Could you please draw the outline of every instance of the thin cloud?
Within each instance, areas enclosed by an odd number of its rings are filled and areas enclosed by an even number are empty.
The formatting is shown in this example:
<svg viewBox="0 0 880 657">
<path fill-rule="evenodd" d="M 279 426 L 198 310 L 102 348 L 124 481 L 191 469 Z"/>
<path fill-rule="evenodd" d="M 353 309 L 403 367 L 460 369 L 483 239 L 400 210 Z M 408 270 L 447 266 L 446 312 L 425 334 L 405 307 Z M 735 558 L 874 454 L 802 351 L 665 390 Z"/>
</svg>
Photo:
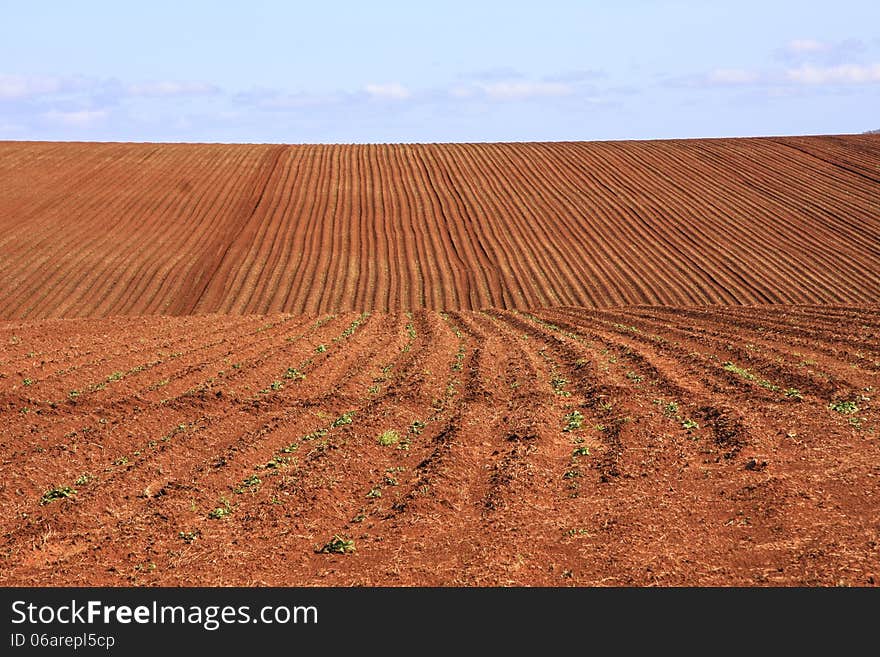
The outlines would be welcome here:
<svg viewBox="0 0 880 657">
<path fill-rule="evenodd" d="M 570 95 L 573 90 L 571 85 L 560 82 L 528 81 L 513 81 L 483 83 L 475 86 L 487 97 L 494 100 L 519 100 L 543 97 L 556 97 Z"/>
<path fill-rule="evenodd" d="M 153 82 L 140 83 L 129 85 L 127 89 L 128 93 L 134 96 L 157 97 L 167 97 L 215 94 L 220 90 L 214 85 L 202 82 L 153 81 Z"/>
<path fill-rule="evenodd" d="M 579 70 L 574 70 L 552 75 L 544 77 L 544 80 L 549 82 L 576 83 L 592 82 L 606 77 L 606 73 L 598 69 L 581 69 Z"/>
<path fill-rule="evenodd" d="M 821 52 L 826 52 L 831 49 L 831 45 L 827 43 L 811 39 L 796 39 L 788 42 L 785 47 L 786 50 L 794 54 L 814 53 Z"/>
<path fill-rule="evenodd" d="M 776 58 L 791 64 L 800 63 L 807 63 L 828 65 L 857 63 L 861 56 L 867 49 L 865 43 L 857 39 L 848 39 L 836 42 L 823 41 L 807 38 L 790 40 L 781 48 L 775 52 Z"/>
<path fill-rule="evenodd" d="M 786 73 L 787 79 L 798 84 L 817 85 L 862 84 L 880 82 L 880 64 L 865 66 L 849 64 L 851 65 L 828 66 L 824 67 L 819 66 L 805 65 L 795 69 L 789 69 Z"/>
<path fill-rule="evenodd" d="M 511 67 L 494 67 L 471 72 L 460 77 L 462 78 L 472 80 L 485 82 L 502 81 L 523 79 L 526 77 L 523 73 L 516 69 Z"/>
<path fill-rule="evenodd" d="M 65 85 L 61 78 L 49 77 L 40 77 L 16 75 L 0 75 L 0 99 L 20 99 L 55 93 L 62 91 Z"/>
<path fill-rule="evenodd" d="M 393 81 L 392 83 L 378 84 L 373 83 L 365 85 L 364 90 L 371 98 L 383 100 L 404 100 L 410 98 L 412 94 L 406 87 L 401 84 Z"/>
<path fill-rule="evenodd" d="M 92 110 L 60 111 L 54 110 L 44 113 L 44 117 L 52 122 L 70 126 L 82 127 L 102 121 L 108 117 L 109 111 L 103 110 Z"/>
<path fill-rule="evenodd" d="M 705 79 L 709 84 L 728 85 L 743 85 L 752 84 L 758 81 L 762 77 L 759 73 L 750 70 L 734 68 L 719 68 L 711 71 L 707 74 Z"/>
</svg>

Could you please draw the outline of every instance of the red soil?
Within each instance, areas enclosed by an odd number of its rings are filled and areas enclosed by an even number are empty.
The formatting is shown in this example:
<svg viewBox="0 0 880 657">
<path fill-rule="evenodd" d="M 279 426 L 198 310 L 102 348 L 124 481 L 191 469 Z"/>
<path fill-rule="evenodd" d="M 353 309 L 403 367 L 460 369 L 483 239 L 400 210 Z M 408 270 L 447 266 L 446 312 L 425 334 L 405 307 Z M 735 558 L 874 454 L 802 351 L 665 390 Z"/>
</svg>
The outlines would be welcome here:
<svg viewBox="0 0 880 657">
<path fill-rule="evenodd" d="M 638 142 L 325 146 L 40 143 L 0 142 L 0 319 L 225 313 L 312 313 L 371 310 L 527 308 L 567 305 L 590 307 L 645 304 L 877 303 L 880 293 L 880 135 Z"/>
<path fill-rule="evenodd" d="M 504 584 L 577 585 L 876 584 L 880 575 L 880 415 L 874 400 L 880 375 L 880 305 L 840 306 L 558 308 L 521 312 L 499 310 L 326 316 L 203 316 L 0 322 L 0 523 L 0 585 Z M 355 543 L 351 554 L 319 553 L 335 535 Z M 398 442 L 380 446 L 378 436 L 389 428 L 398 431 Z M 49 501 L 44 494 L 66 487 L 70 497 Z"/>
<path fill-rule="evenodd" d="M 880 576 L 880 418 L 875 400 L 880 377 L 880 136 L 864 136 L 600 143 L 329 146 L 0 143 L 0 581 L 0 585 L 509 584 L 544 585 L 876 585 Z M 321 552 L 336 536 L 350 554 Z"/>
</svg>

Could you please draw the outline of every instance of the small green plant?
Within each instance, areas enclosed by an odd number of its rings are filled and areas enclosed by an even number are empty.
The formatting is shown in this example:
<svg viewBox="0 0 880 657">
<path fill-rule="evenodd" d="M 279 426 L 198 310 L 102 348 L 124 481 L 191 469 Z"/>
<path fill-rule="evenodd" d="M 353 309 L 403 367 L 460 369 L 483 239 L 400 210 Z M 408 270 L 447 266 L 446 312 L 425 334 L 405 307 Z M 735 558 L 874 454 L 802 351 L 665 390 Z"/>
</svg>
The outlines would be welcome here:
<svg viewBox="0 0 880 657">
<path fill-rule="evenodd" d="M 277 391 L 283 389 L 284 385 L 281 381 L 278 380 L 274 380 L 270 386 L 270 387 L 273 391 Z"/>
<path fill-rule="evenodd" d="M 638 328 L 634 326 L 630 325 L 626 325 L 621 323 L 615 323 L 611 325 L 619 331 L 623 331 L 627 332 L 638 333 L 640 332 Z"/>
<path fill-rule="evenodd" d="M 120 466 L 128 464 L 129 460 L 126 456 L 121 456 L 113 461 L 113 465 L 118 466 Z"/>
<path fill-rule="evenodd" d="M 54 488 L 47 491 L 41 496 L 40 505 L 45 505 L 57 500 L 66 498 L 70 498 L 76 495 L 76 490 L 68 486 Z"/>
<path fill-rule="evenodd" d="M 74 484 L 78 486 L 82 486 L 88 484 L 94 477 L 89 473 L 84 473 L 75 480 Z"/>
<path fill-rule="evenodd" d="M 22 382 L 23 386 L 31 386 L 34 382 L 33 380 L 29 378 L 25 378 Z"/>
<path fill-rule="evenodd" d="M 400 436 L 396 430 L 390 429 L 392 430 L 387 430 L 381 433 L 377 438 L 378 443 L 383 446 L 390 446 L 396 444 L 400 440 Z"/>
<path fill-rule="evenodd" d="M 411 433 L 414 435 L 420 435 L 425 427 L 426 427 L 426 423 L 421 421 L 416 420 L 410 425 L 409 429 L 409 433 Z"/>
<path fill-rule="evenodd" d="M 640 375 L 633 371 L 626 371 L 626 377 L 634 382 L 639 383 L 643 381 L 644 377 Z"/>
<path fill-rule="evenodd" d="M 242 494 L 247 491 L 254 492 L 258 488 L 261 483 L 261 479 L 255 474 L 244 479 L 240 485 L 233 491 L 237 494 Z"/>
<path fill-rule="evenodd" d="M 850 415 L 859 411 L 859 408 L 856 402 L 847 400 L 838 400 L 829 404 L 830 409 L 838 413 L 845 415 Z"/>
<path fill-rule="evenodd" d="M 332 426 L 334 428 L 352 424 L 355 411 L 350 411 L 345 413 L 332 422 Z"/>
<path fill-rule="evenodd" d="M 185 543 L 190 544 L 194 542 L 201 534 L 200 530 L 195 530 L 191 531 L 180 531 L 178 535 Z"/>
<path fill-rule="evenodd" d="M 326 436 L 328 432 L 327 429 L 320 428 L 306 435 L 301 439 L 304 441 L 310 441 L 322 438 Z"/>
<path fill-rule="evenodd" d="M 572 453 L 572 457 L 587 456 L 591 453 L 589 447 L 581 446 L 574 449 Z"/>
<path fill-rule="evenodd" d="M 670 417 L 676 417 L 679 411 L 679 407 L 677 403 L 673 401 L 667 402 L 661 399 L 655 399 L 653 403 L 660 405 L 662 409 L 664 414 Z"/>
<path fill-rule="evenodd" d="M 324 353 L 328 350 L 327 349 L 326 345 L 322 344 L 320 344 L 316 347 L 315 352 L 318 353 Z"/>
<path fill-rule="evenodd" d="M 366 498 L 371 499 L 378 498 L 382 498 L 382 490 L 378 487 L 374 487 L 367 493 Z"/>
<path fill-rule="evenodd" d="M 214 509 L 208 513 L 208 519 L 222 519 L 228 517 L 231 513 L 231 506 L 228 500 L 221 498 L 220 502 L 224 505 Z"/>
<path fill-rule="evenodd" d="M 572 432 L 580 429 L 583 423 L 584 417 L 579 411 L 575 410 L 563 417 L 566 425 L 563 429 L 564 432 Z"/>
<path fill-rule="evenodd" d="M 306 375 L 296 368 L 288 367 L 283 377 L 290 380 L 298 380 L 305 379 Z"/>
<path fill-rule="evenodd" d="M 268 470 L 275 469 L 279 469 L 287 466 L 290 461 L 290 457 L 275 456 L 262 467 Z"/>
<path fill-rule="evenodd" d="M 699 424 L 695 421 L 689 418 L 685 418 L 681 423 L 683 428 L 690 432 L 691 431 L 699 428 Z"/>
<path fill-rule="evenodd" d="M 551 386 L 553 389 L 555 394 L 565 397 L 570 397 L 571 393 L 565 390 L 565 386 L 568 384 L 568 380 L 558 374 L 554 374 L 551 379 Z"/>
<path fill-rule="evenodd" d="M 801 392 L 797 389 L 793 388 L 787 388 L 784 393 L 785 397 L 799 401 L 803 401 L 803 396 Z"/>
<path fill-rule="evenodd" d="M 323 546 L 316 550 L 317 553 L 334 554 L 346 554 L 355 552 L 355 544 L 353 539 L 346 539 L 335 534 L 332 539 Z"/>
<path fill-rule="evenodd" d="M 116 381 L 121 380 L 124 376 L 122 372 L 117 371 L 108 376 L 107 379 L 108 382 L 112 382 Z"/>
<path fill-rule="evenodd" d="M 75 399 L 80 396 L 81 392 L 78 390 L 74 389 L 69 391 L 68 396 L 71 399 Z"/>
<path fill-rule="evenodd" d="M 742 368 L 729 361 L 723 363 L 723 370 L 734 373 L 747 380 L 754 380 L 755 376 L 745 368 Z"/>
</svg>

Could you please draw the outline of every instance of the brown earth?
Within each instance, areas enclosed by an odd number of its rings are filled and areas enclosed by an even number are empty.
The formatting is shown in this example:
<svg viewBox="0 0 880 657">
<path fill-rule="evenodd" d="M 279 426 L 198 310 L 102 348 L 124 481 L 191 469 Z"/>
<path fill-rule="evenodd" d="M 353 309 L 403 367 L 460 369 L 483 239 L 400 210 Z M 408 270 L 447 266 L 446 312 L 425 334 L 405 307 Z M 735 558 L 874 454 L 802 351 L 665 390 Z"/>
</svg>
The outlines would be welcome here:
<svg viewBox="0 0 880 657">
<path fill-rule="evenodd" d="M 880 375 L 880 136 L 856 136 L 600 143 L 331 146 L 0 143 L 0 585 L 509 584 L 544 585 L 876 585 L 880 576 L 880 425 L 875 401 Z"/>
<path fill-rule="evenodd" d="M 273 145 L 102 144 L 0 142 L 0 319 L 227 313 L 316 313 L 371 310 L 530 308 L 564 305 L 603 307 L 636 304 L 670 305 L 792 303 L 860 304 L 880 301 L 880 135 L 635 142 L 303 146 Z"/>
<path fill-rule="evenodd" d="M 875 399 L 880 378 L 880 304 L 855 305 L 577 308 L 323 315 L 206 316 L 10 321 L 0 322 L 0 585 L 190 585 L 515 584 L 540 585 L 876 585 L 880 576 L 880 417 Z M 321 553 L 334 537 L 353 542 L 349 554 Z"/>
</svg>

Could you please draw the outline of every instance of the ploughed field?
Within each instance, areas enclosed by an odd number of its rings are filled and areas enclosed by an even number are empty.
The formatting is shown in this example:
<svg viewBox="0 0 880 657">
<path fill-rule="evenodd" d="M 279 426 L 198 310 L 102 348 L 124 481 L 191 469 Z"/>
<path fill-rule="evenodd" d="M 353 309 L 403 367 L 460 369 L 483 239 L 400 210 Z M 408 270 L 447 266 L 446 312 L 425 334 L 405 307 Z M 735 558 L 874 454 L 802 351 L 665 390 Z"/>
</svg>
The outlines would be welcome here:
<svg viewBox="0 0 880 657">
<path fill-rule="evenodd" d="M 876 584 L 880 514 L 880 415 L 874 398 L 880 372 L 880 305 L 584 309 L 568 307 L 527 312 L 501 310 L 362 314 L 162 317 L 8 322 L 2 325 L 0 481 L 2 584 L 466 584 L 614 585 L 619 584 Z"/>
<path fill-rule="evenodd" d="M 601 307 L 635 304 L 871 303 L 880 298 L 880 135 L 636 142 L 326 146 L 141 144 L 0 143 L 0 318 L 100 317 L 123 314 L 306 313 L 375 310 L 527 308 L 562 305 Z"/>
<path fill-rule="evenodd" d="M 880 576 L 880 253 L 880 135 L 641 142 L 334 146 L 0 143 L 0 585 L 630 585 L 876 585 Z"/>
</svg>

